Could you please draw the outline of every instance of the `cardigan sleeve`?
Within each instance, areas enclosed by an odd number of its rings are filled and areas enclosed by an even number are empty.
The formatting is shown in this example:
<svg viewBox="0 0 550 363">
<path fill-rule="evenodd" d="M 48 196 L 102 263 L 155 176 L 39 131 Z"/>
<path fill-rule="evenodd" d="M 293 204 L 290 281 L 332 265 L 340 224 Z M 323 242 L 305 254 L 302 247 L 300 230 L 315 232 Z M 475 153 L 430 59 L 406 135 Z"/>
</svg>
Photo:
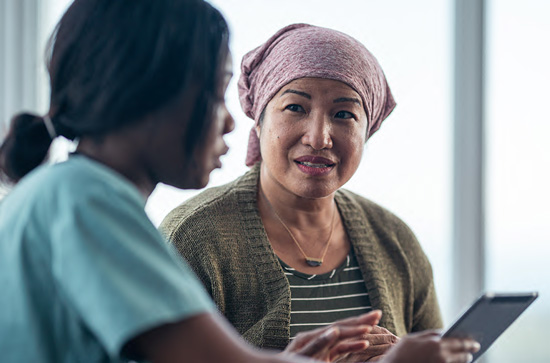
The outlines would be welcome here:
<svg viewBox="0 0 550 363">
<path fill-rule="evenodd" d="M 411 268 L 413 287 L 414 300 L 411 332 L 420 331 L 430 329 L 439 329 L 443 327 L 443 323 L 438 302 L 434 284 L 432 268 L 430 263 L 414 234 L 405 224 L 404 227 L 400 232 L 407 235 L 399 240 L 406 241 L 407 255 Z"/>
<path fill-rule="evenodd" d="M 347 198 L 360 204 L 364 214 L 363 227 L 353 227 L 362 233 L 355 231 L 354 235 L 361 236 L 368 241 L 359 250 L 363 255 L 368 272 L 366 276 L 376 282 L 372 292 L 374 301 L 384 312 L 383 321 L 390 330 L 394 330 L 399 335 L 429 329 L 438 329 L 442 327 L 442 320 L 435 290 L 431 265 L 420 244 L 412 231 L 402 220 L 386 209 L 369 200 L 348 191 L 344 191 Z"/>
</svg>

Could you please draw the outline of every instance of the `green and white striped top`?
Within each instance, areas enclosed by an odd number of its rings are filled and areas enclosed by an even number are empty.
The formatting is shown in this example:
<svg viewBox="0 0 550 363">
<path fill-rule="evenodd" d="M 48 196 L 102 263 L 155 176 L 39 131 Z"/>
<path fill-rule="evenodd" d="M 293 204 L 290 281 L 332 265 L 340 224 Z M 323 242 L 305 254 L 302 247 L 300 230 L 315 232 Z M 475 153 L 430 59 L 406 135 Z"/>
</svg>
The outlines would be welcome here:
<svg viewBox="0 0 550 363">
<path fill-rule="evenodd" d="M 337 320 L 362 314 L 372 310 L 370 299 L 358 263 L 354 254 L 350 252 L 343 264 L 330 272 L 319 275 L 311 275 L 302 273 L 287 265 L 283 261 L 279 260 L 290 285 L 291 297 L 290 339 L 294 338 L 298 333 L 331 324 Z"/>
</svg>

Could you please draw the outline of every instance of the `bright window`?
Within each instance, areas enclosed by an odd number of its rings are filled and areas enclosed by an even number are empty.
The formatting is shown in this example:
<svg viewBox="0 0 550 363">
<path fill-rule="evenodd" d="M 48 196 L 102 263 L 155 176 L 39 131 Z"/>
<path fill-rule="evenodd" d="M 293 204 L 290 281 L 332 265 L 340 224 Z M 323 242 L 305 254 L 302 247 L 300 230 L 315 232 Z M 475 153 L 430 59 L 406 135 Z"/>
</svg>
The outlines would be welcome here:
<svg viewBox="0 0 550 363">
<path fill-rule="evenodd" d="M 487 112 L 486 133 L 487 151 L 486 176 L 487 288 L 496 291 L 518 291 L 539 290 L 540 297 L 526 313 L 498 340 L 490 351 L 490 362 L 550 362 L 550 350 L 546 347 L 550 322 L 550 194 L 550 148 L 548 138 L 550 134 L 550 118 L 548 114 L 548 105 L 550 77 L 550 49 L 547 45 L 550 38 L 550 2 L 543 0 L 491 0 L 488 9 Z"/>
</svg>

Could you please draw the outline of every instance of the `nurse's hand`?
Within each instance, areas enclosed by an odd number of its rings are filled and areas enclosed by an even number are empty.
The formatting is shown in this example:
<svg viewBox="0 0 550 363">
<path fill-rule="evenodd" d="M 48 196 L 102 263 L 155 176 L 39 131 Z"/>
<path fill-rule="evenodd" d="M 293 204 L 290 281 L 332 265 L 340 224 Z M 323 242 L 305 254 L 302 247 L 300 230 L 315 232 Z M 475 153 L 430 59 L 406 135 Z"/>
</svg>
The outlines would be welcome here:
<svg viewBox="0 0 550 363">
<path fill-rule="evenodd" d="M 336 362 L 350 356 L 350 354 L 365 351 L 369 346 L 369 335 L 381 317 L 381 312 L 378 310 L 352 318 L 344 319 L 325 327 L 298 334 L 288 346 L 282 354 L 290 353 L 304 355 L 325 362 Z"/>
<path fill-rule="evenodd" d="M 466 363 L 472 361 L 472 354 L 476 352 L 480 349 L 480 344 L 471 339 L 443 338 L 436 332 L 432 331 L 411 334 L 403 337 L 397 345 L 389 351 L 387 355 L 379 363 Z"/>
</svg>

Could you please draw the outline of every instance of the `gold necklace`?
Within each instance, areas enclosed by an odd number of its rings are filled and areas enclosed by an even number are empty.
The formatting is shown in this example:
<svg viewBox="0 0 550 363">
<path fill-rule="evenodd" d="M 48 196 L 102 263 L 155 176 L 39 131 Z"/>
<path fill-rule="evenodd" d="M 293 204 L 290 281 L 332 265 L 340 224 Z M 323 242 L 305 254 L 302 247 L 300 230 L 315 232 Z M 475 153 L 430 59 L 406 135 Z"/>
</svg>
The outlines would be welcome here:
<svg viewBox="0 0 550 363">
<path fill-rule="evenodd" d="M 270 208 L 279 221 L 286 230 L 297 247 L 304 257 L 307 264 L 312 267 L 317 267 L 322 265 L 325 256 L 328 250 L 329 244 L 330 246 L 331 238 L 333 233 L 334 225 L 335 207 L 333 210 L 331 221 L 331 229 L 323 252 L 321 258 L 315 258 L 307 256 L 297 240 L 289 228 L 278 214 L 273 206 L 263 191 L 260 186 L 259 188 L 262 195 Z"/>
</svg>

